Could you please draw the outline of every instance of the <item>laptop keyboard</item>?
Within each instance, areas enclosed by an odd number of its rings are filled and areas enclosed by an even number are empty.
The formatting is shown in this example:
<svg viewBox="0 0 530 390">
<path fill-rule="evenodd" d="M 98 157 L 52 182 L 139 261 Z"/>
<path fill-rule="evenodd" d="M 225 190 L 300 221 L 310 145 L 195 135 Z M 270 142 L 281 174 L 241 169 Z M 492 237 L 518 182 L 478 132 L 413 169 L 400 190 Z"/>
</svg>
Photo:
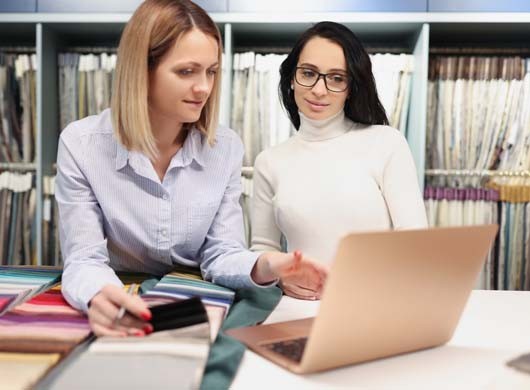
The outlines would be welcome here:
<svg viewBox="0 0 530 390">
<path fill-rule="evenodd" d="M 264 347 L 289 359 L 299 363 L 302 358 L 303 352 L 305 348 L 307 340 L 307 336 L 303 338 L 300 338 L 265 344 L 261 345 Z"/>
</svg>

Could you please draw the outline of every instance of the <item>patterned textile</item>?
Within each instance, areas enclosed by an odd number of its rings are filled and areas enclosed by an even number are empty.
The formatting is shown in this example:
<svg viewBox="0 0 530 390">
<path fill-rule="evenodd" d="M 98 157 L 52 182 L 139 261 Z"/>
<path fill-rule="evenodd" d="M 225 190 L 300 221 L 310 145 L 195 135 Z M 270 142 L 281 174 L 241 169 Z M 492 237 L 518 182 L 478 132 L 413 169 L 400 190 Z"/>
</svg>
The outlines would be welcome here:
<svg viewBox="0 0 530 390">
<path fill-rule="evenodd" d="M 152 289 L 145 293 L 142 297 L 148 300 L 155 298 L 167 298 L 186 299 L 194 296 L 198 296 L 206 306 L 217 306 L 225 309 L 224 313 L 227 313 L 234 299 L 235 293 L 231 290 L 200 279 L 201 278 L 188 273 L 172 272 L 161 279 Z"/>
<path fill-rule="evenodd" d="M 227 314 L 234 300 L 235 293 L 231 290 L 203 280 L 198 272 L 183 267 L 178 271 L 166 275 L 152 287 L 141 296 L 151 306 L 165 303 L 176 300 L 186 299 L 195 296 L 199 296 L 204 305 L 208 315 L 210 330 L 211 341 L 213 342 L 216 338 L 223 321 Z"/>
<path fill-rule="evenodd" d="M 18 267 L 0 266 L 0 315 L 8 311 L 12 308 L 26 300 L 41 293 L 59 282 L 62 270 L 56 268 L 40 267 Z"/>
<path fill-rule="evenodd" d="M 49 353 L 53 352 L 66 353 L 89 335 L 90 329 L 87 317 L 83 313 L 72 308 L 64 299 L 60 291 L 56 290 L 51 290 L 37 296 L 22 304 L 0 317 L 0 352 L 16 352 Z"/>
<path fill-rule="evenodd" d="M 0 389 L 26 389 L 31 387 L 72 349 L 88 336 L 90 332 L 87 317 L 82 313 L 72 308 L 63 298 L 61 292 L 61 286 L 57 284 L 61 271 L 47 268 L 28 268 L 0 267 L 0 291 L 12 284 L 18 287 L 32 285 L 34 298 L 13 308 L 5 315 L 0 317 L 0 373 Z M 140 283 L 152 276 L 139 273 L 118 273 L 119 278 L 126 286 L 131 283 Z M 5 301 L 14 298 L 18 295 L 6 296 Z M 38 294 L 54 284 L 55 286 L 43 293 Z M 50 282 L 53 275 L 54 279 Z"/>
</svg>

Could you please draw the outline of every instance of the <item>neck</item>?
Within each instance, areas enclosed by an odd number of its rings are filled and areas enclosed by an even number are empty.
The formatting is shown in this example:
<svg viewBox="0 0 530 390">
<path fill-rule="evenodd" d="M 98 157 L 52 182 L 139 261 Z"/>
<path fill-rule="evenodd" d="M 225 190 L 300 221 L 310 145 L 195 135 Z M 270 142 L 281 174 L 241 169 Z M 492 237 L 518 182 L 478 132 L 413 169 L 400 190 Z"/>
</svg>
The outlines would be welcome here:
<svg viewBox="0 0 530 390">
<path fill-rule="evenodd" d="M 344 134 L 348 131 L 353 128 L 353 122 L 345 117 L 343 109 L 332 116 L 322 120 L 317 120 L 311 119 L 299 112 L 300 118 L 299 136 L 306 141 L 323 141 L 329 139 L 335 138 Z"/>
<path fill-rule="evenodd" d="M 158 150 L 162 155 L 174 150 L 182 145 L 186 135 L 183 129 L 182 123 L 177 122 L 174 118 L 151 113 L 150 118 L 151 129 L 156 140 Z"/>
</svg>

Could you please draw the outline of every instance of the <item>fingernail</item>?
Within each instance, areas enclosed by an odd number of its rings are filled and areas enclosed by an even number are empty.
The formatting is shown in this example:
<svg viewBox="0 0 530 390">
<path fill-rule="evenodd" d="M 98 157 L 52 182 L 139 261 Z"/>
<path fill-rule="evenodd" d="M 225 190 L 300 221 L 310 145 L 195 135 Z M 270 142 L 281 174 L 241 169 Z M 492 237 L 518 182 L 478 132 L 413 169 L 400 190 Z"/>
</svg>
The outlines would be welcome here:
<svg viewBox="0 0 530 390">
<path fill-rule="evenodd" d="M 153 328 L 152 325 L 148 324 L 144 326 L 143 329 L 146 335 L 151 334 L 153 332 Z"/>
<path fill-rule="evenodd" d="M 146 335 L 145 334 L 143 331 L 139 330 L 136 330 L 132 332 L 133 335 L 138 337 L 142 337 Z"/>
<path fill-rule="evenodd" d="M 152 313 L 151 315 L 150 311 L 145 311 L 140 313 L 141 318 L 147 321 L 151 320 L 152 318 Z"/>
</svg>

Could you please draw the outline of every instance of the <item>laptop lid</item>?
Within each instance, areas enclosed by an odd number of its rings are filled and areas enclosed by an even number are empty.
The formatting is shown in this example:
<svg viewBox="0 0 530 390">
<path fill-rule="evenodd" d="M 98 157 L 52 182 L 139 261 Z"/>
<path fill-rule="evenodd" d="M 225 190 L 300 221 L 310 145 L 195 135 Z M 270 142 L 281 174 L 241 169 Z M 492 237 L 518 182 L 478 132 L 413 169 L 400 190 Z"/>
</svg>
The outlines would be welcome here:
<svg viewBox="0 0 530 390">
<path fill-rule="evenodd" d="M 360 233 L 350 234 L 341 240 L 328 278 L 318 314 L 314 320 L 300 366 L 300 372 L 311 372 L 422 349 L 443 344 L 451 338 L 498 229 L 497 225 L 476 226 Z"/>
</svg>

